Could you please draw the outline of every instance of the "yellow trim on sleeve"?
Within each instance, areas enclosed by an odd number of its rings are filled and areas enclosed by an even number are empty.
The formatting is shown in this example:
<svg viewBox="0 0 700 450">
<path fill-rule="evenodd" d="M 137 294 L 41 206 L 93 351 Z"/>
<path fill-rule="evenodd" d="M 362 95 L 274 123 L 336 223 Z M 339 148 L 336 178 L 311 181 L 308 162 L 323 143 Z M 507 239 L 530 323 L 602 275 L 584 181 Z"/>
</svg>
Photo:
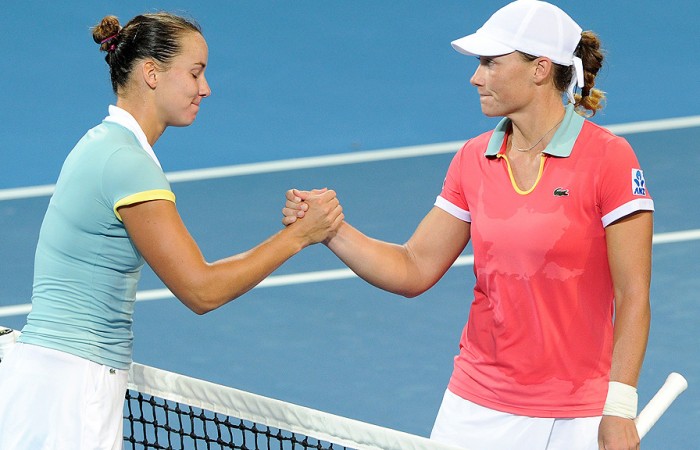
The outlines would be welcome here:
<svg viewBox="0 0 700 450">
<path fill-rule="evenodd" d="M 175 195 L 172 191 L 161 189 L 156 189 L 137 193 L 130 195 L 119 200 L 114 206 L 113 210 L 116 217 L 121 223 L 122 219 L 118 212 L 118 208 L 148 201 L 157 200 L 167 200 L 175 203 Z"/>
<path fill-rule="evenodd" d="M 510 163 L 507 157 L 503 154 L 498 154 L 497 156 L 504 159 L 506 161 L 507 167 L 508 172 L 511 183 L 516 192 L 521 195 L 526 195 L 530 193 L 534 190 L 541 178 L 543 172 L 544 166 L 545 161 L 547 156 L 543 153 L 541 153 L 541 157 L 539 169 L 537 177 L 534 184 L 529 190 L 525 191 L 519 188 L 515 180 Z"/>
</svg>

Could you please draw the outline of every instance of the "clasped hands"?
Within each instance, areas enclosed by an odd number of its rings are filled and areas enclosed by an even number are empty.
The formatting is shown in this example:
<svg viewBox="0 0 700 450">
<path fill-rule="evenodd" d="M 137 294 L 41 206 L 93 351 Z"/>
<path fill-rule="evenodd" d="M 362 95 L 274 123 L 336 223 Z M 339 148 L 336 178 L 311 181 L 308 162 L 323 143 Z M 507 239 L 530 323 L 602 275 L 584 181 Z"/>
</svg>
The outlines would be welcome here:
<svg viewBox="0 0 700 450">
<path fill-rule="evenodd" d="M 335 191 L 324 188 L 307 191 L 291 189 L 286 192 L 286 201 L 285 206 L 282 210 L 283 216 L 282 223 L 287 227 L 297 227 L 309 238 L 309 245 L 321 242 L 327 242 L 334 236 L 344 219 L 342 208 L 337 198 Z"/>
</svg>

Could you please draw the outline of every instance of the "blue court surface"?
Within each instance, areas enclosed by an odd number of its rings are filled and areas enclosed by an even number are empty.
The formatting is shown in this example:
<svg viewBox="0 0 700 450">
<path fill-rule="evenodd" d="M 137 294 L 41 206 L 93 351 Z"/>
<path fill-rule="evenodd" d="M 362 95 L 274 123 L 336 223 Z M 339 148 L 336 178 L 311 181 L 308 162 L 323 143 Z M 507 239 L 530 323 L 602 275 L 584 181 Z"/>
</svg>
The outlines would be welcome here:
<svg viewBox="0 0 700 450">
<path fill-rule="evenodd" d="M 31 296 L 33 253 L 42 217 L 64 157 L 84 132 L 103 118 L 112 99 L 107 68 L 88 31 L 104 14 L 117 14 L 124 22 L 137 13 L 162 9 L 192 16 L 201 23 L 210 48 L 208 78 L 213 90 L 192 127 L 168 130 L 155 148 L 173 186 L 183 218 L 209 261 L 244 251 L 279 230 L 285 189 L 329 186 L 338 192 L 348 221 L 371 236 L 396 242 L 405 242 L 435 200 L 451 157 L 462 141 L 494 126 L 495 120 L 482 117 L 475 90 L 468 83 L 477 61 L 452 51 L 449 42 L 475 30 L 504 2 L 450 1 L 310 1 L 278 2 L 212 1 L 26 2 L 3 4 L 0 25 L 5 95 L 1 115 L 0 214 L 0 325 L 22 328 Z M 136 360 L 142 363 L 415 434 L 428 435 L 450 374 L 461 331 L 467 317 L 473 279 L 469 250 L 433 289 L 413 300 L 382 292 L 353 277 L 328 250 L 320 246 L 306 249 L 257 288 L 235 302 L 204 316 L 196 316 L 162 290 L 164 286 L 149 269 L 144 270 L 134 322 Z M 670 1 L 663 10 L 654 1 L 584 2 L 558 1 L 584 28 L 599 32 L 609 58 L 597 81 L 608 94 L 608 106 L 593 120 L 626 137 L 637 152 L 656 205 L 652 296 L 653 322 L 648 350 L 640 381 L 640 405 L 646 403 L 672 370 L 684 374 L 691 385 L 643 441 L 643 449 L 698 448 L 700 415 L 699 293 L 700 216 L 696 193 L 700 184 L 700 121 L 696 23 L 700 6 L 689 0 Z"/>
</svg>

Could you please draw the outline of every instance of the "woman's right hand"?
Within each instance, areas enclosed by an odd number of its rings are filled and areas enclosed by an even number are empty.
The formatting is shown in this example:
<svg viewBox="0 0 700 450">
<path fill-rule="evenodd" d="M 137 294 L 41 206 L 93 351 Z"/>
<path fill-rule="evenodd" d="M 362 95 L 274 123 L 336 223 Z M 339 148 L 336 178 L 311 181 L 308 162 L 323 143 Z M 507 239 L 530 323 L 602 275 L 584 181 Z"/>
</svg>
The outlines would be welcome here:
<svg viewBox="0 0 700 450">
<path fill-rule="evenodd" d="M 303 218 L 309 206 L 304 200 L 311 195 L 317 195 L 328 191 L 327 187 L 322 189 L 314 189 L 310 191 L 307 191 L 295 189 L 291 189 L 286 192 L 286 201 L 285 206 L 282 210 L 283 216 L 282 223 L 286 226 L 290 225 L 298 219 Z"/>
<path fill-rule="evenodd" d="M 344 220 L 342 209 L 335 192 L 324 188 L 310 191 L 301 191 L 293 188 L 286 193 L 287 200 L 283 212 L 283 224 L 293 230 L 301 233 L 305 236 L 308 245 L 330 240 Z"/>
</svg>

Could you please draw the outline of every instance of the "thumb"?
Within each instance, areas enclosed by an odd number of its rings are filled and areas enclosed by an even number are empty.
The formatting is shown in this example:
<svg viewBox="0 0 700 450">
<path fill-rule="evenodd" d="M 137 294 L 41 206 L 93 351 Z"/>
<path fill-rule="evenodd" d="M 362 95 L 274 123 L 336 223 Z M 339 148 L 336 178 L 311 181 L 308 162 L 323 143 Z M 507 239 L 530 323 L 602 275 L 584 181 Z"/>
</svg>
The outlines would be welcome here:
<svg viewBox="0 0 700 450">
<path fill-rule="evenodd" d="M 292 189 L 293 194 L 297 197 L 299 198 L 303 201 L 307 200 L 310 196 L 315 195 L 319 195 L 328 191 L 328 188 L 324 188 L 320 189 L 313 189 L 310 191 L 300 190 L 296 189 Z"/>
<path fill-rule="evenodd" d="M 292 189 L 292 192 L 294 196 L 298 198 L 302 201 L 306 200 L 310 194 L 308 191 L 304 191 L 297 189 Z"/>
</svg>

